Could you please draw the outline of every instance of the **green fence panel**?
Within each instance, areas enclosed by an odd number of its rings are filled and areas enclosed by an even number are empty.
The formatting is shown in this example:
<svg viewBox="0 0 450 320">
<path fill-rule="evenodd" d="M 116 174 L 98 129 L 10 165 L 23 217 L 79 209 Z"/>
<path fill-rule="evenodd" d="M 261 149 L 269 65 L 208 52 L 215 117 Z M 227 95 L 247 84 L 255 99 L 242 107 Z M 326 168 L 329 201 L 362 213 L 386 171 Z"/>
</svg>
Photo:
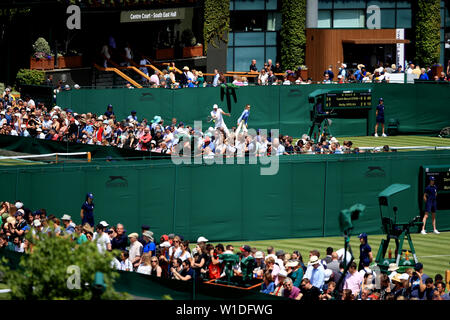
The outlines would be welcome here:
<svg viewBox="0 0 450 320">
<path fill-rule="evenodd" d="M 261 164 L 193 164 L 175 165 L 168 160 L 153 162 L 132 161 L 126 162 L 94 162 L 89 164 L 39 165 L 2 168 L 0 172 L 7 182 L 0 185 L 1 200 L 12 201 L 19 199 L 31 210 L 43 208 L 58 217 L 69 213 L 76 223 L 80 223 L 79 211 L 87 192 L 94 192 L 95 222 L 105 220 L 112 224 L 123 223 L 129 232 L 139 232 L 142 224 L 149 224 L 157 240 L 161 234 L 173 233 L 182 234 L 186 239 L 195 240 L 202 235 L 213 241 L 232 240 L 249 240 L 341 235 L 338 222 L 339 211 L 359 202 L 367 206 L 364 216 L 355 223 L 355 232 L 380 233 L 380 216 L 377 194 L 392 183 L 411 184 L 411 189 L 393 197 L 387 212 L 392 212 L 392 206 L 398 206 L 398 221 L 408 221 L 420 214 L 419 201 L 419 170 L 422 165 L 450 164 L 450 151 L 441 151 L 347 155 L 325 155 L 317 156 L 305 155 L 280 157 L 278 174 L 265 176 L 260 174 Z M 440 211 L 438 213 L 438 229 L 450 231 L 450 211 Z"/>
<path fill-rule="evenodd" d="M 298 137 L 307 132 L 311 124 L 309 113 L 311 107 L 306 97 L 316 89 L 335 89 L 372 88 L 373 107 L 369 116 L 369 134 L 373 133 L 376 106 L 379 98 L 383 97 L 386 105 L 385 116 L 386 124 L 391 117 L 400 121 L 400 134 L 433 134 L 439 132 L 444 126 L 450 126 L 450 109 L 446 108 L 450 95 L 450 86 L 423 83 L 419 84 L 321 84 L 282 86 L 259 86 L 241 87 L 234 89 L 236 102 L 232 90 L 225 90 L 221 87 L 211 88 L 188 88 L 175 90 L 165 89 L 90 89 L 63 91 L 57 95 L 57 104 L 66 108 L 70 108 L 79 113 L 93 112 L 99 114 L 104 114 L 107 104 L 112 103 L 118 120 L 128 116 L 131 110 L 136 110 L 139 119 L 150 119 L 159 114 L 167 124 L 174 117 L 191 125 L 196 121 L 203 121 L 203 126 L 207 127 L 212 124 L 205 122 L 213 104 L 217 103 L 227 112 L 230 105 L 232 116 L 224 118 L 229 129 L 236 125 L 236 121 L 246 103 L 252 105 L 249 126 L 254 129 L 279 128 L 283 134 Z M 335 136 L 357 136 L 366 134 L 366 121 L 362 119 L 333 119 L 331 130 Z M 227 101 L 227 92 L 231 93 Z"/>
</svg>

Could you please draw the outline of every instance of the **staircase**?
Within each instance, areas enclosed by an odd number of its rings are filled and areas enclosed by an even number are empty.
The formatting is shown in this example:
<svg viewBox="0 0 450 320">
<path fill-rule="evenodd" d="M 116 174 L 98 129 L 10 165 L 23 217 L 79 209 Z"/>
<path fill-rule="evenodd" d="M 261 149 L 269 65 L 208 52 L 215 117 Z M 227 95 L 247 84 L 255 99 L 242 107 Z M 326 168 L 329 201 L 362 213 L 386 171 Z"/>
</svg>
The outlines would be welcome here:
<svg viewBox="0 0 450 320">
<path fill-rule="evenodd" d="M 127 81 L 115 73 L 108 71 L 100 71 L 94 68 L 93 70 L 92 87 L 100 89 L 107 88 L 125 88 Z M 131 70 L 120 70 L 125 74 L 140 84 L 146 86 L 142 82 L 142 77 L 135 72 Z"/>
</svg>

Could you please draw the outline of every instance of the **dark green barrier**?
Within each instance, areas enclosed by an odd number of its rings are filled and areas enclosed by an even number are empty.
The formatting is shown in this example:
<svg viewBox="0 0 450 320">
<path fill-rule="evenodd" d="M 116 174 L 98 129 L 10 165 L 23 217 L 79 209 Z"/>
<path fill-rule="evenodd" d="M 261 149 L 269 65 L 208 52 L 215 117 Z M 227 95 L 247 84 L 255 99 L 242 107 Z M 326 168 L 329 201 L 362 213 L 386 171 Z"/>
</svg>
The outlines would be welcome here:
<svg viewBox="0 0 450 320">
<path fill-rule="evenodd" d="M 64 142 L 39 139 L 28 137 L 24 137 L 0 135 L 0 149 L 3 149 L 17 152 L 33 154 L 67 153 L 87 152 L 91 152 L 92 159 L 105 159 L 108 157 L 115 159 L 160 159 L 166 156 L 159 153 L 153 153 L 109 146 L 105 146 L 82 144 L 70 142 Z M 86 155 L 75 156 L 77 157 L 86 159 Z"/>
<path fill-rule="evenodd" d="M 260 176 L 261 164 L 229 165 L 175 165 L 168 160 L 154 161 L 98 162 L 83 165 L 74 164 L 10 167 L 0 170 L 2 181 L 0 185 L 1 200 L 12 201 L 19 199 L 32 209 L 46 208 L 48 213 L 58 217 L 69 213 L 76 223 L 80 223 L 80 209 L 87 192 L 94 192 L 95 222 L 105 220 L 112 224 L 120 222 L 125 225 L 128 233 L 139 232 L 142 224 L 150 225 L 157 240 L 161 234 L 176 233 L 195 241 L 200 234 L 211 240 L 250 240 L 341 235 L 337 221 L 339 211 L 356 203 L 361 203 L 367 206 L 364 216 L 356 223 L 355 232 L 380 233 L 380 217 L 377 194 L 393 183 L 411 184 L 411 188 L 393 197 L 391 204 L 399 207 L 399 221 L 408 221 L 419 213 L 419 177 L 421 165 L 450 164 L 450 151 L 441 151 L 347 155 L 302 155 L 281 157 L 278 174 L 271 176 Z M 438 230 L 450 230 L 450 212 L 438 211 Z"/>
<path fill-rule="evenodd" d="M 373 88 L 373 109 L 370 115 L 370 131 L 372 133 L 375 119 L 375 107 L 380 97 L 384 98 L 386 108 L 385 113 L 386 123 L 391 117 L 400 121 L 399 134 L 436 134 L 443 128 L 450 125 L 450 110 L 447 106 L 450 98 L 450 85 L 412 84 L 316 84 L 311 85 L 248 87 L 240 87 L 235 90 L 237 101 L 231 99 L 228 107 L 226 96 L 222 99 L 221 88 L 188 88 L 175 90 L 165 89 L 90 89 L 63 91 L 57 95 L 57 104 L 62 107 L 71 108 L 79 113 L 93 112 L 103 115 L 108 104 L 112 102 L 117 119 L 126 118 L 134 108 L 137 112 L 138 119 L 151 119 L 156 115 L 160 115 L 167 125 L 173 117 L 192 125 L 195 120 L 202 120 L 204 128 L 210 126 L 206 119 L 216 102 L 227 112 L 231 107 L 231 118 L 225 117 L 226 124 L 230 128 L 234 126 L 246 103 L 252 105 L 249 126 L 255 129 L 262 128 L 279 128 L 283 134 L 298 137 L 307 132 L 311 124 L 309 113 L 311 106 L 307 100 L 308 95 L 316 89 L 326 89 Z M 364 119 L 333 119 L 332 134 L 343 136 L 366 135 L 366 123 Z"/>
</svg>

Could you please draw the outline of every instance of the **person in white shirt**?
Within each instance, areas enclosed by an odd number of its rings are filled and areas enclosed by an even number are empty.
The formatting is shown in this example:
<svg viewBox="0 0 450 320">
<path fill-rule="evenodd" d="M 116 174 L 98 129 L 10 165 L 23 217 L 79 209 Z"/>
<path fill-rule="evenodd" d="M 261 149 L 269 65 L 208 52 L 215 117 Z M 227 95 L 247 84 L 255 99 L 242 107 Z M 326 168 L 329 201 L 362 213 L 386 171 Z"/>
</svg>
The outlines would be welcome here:
<svg viewBox="0 0 450 320">
<path fill-rule="evenodd" d="M 109 51 L 109 46 L 106 44 L 102 47 L 101 52 L 101 53 L 104 58 L 104 68 L 107 68 L 107 62 L 111 57 L 111 55 Z"/>
<path fill-rule="evenodd" d="M 149 275 L 151 274 L 151 254 L 149 253 L 144 253 L 142 256 L 142 262 L 139 266 L 136 271 L 138 273 Z"/>
<path fill-rule="evenodd" d="M 183 261 L 184 261 L 191 258 L 191 255 L 189 251 L 187 251 L 187 250 L 189 246 L 189 242 L 185 241 L 184 241 L 180 243 L 181 254 L 180 252 L 179 258 Z"/>
<path fill-rule="evenodd" d="M 120 270 L 123 271 L 127 271 L 132 272 L 134 269 L 132 264 L 130 260 L 129 259 L 129 253 L 126 251 L 122 251 L 121 254 Z"/>
<path fill-rule="evenodd" d="M 128 259 L 132 264 L 135 269 L 139 266 L 141 259 L 143 245 L 137 240 L 139 236 L 137 233 L 132 233 L 128 235 L 129 241 L 130 239 L 129 255 Z"/>
<path fill-rule="evenodd" d="M 210 112 L 211 116 L 215 123 L 215 129 L 222 128 L 225 132 L 228 137 L 229 135 L 229 131 L 224 121 L 223 116 L 224 115 L 230 116 L 230 113 L 226 113 L 220 108 L 219 108 L 217 104 L 214 104 L 213 107 L 213 111 Z"/>
<path fill-rule="evenodd" d="M 169 257 L 172 261 L 175 259 L 179 258 L 182 252 L 182 249 L 180 248 L 181 240 L 178 236 L 175 236 L 173 240 L 173 246 L 169 248 Z"/>
<path fill-rule="evenodd" d="M 96 230 L 97 228 L 97 231 L 94 236 L 94 241 L 96 242 L 98 250 L 100 253 L 104 253 L 108 250 L 109 251 L 111 251 L 111 244 L 110 237 L 104 231 L 105 227 L 103 225 L 99 224 L 98 224 Z"/>
<path fill-rule="evenodd" d="M 160 86 L 158 85 L 160 85 L 159 76 L 159 71 L 157 70 L 155 70 L 153 75 L 150 78 L 150 82 L 154 85 Z"/>
</svg>

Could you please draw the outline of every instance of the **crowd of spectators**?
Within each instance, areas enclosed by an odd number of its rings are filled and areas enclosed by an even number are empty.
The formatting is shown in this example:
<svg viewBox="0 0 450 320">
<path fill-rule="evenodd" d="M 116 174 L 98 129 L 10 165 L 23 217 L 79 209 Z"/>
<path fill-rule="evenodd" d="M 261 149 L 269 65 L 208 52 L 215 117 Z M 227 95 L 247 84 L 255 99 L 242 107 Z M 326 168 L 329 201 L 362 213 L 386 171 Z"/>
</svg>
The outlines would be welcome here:
<svg viewBox="0 0 450 320">
<path fill-rule="evenodd" d="M 273 138 L 269 132 L 246 132 L 240 131 L 236 137 L 237 122 L 228 133 L 221 128 L 208 127 L 203 133 L 175 118 L 167 125 L 159 115 L 150 120 L 139 118 L 136 112 L 132 110 L 127 118 L 122 120 L 116 119 L 112 105 L 107 106 L 104 114 L 98 115 L 93 113 L 79 114 L 70 109 L 63 109 L 57 106 L 50 108 L 41 103 L 37 103 L 28 96 L 21 100 L 12 99 L 7 87 L 0 103 L 0 134 L 56 141 L 70 142 L 93 145 L 112 146 L 121 148 L 160 153 L 169 155 L 176 150 L 181 150 L 181 142 L 185 151 L 193 152 L 194 156 L 214 157 L 259 156 L 268 155 L 354 153 L 360 153 L 365 151 L 354 147 L 351 141 L 344 141 L 340 142 L 334 137 L 323 135 L 316 143 L 308 135 L 304 134 L 301 139 L 295 140 L 292 136 L 282 135 Z M 386 146 L 377 151 L 388 152 L 390 147 Z"/>
<path fill-rule="evenodd" d="M 19 201 L 14 203 L 2 202 L 0 210 L 0 249 L 32 254 L 34 242 L 39 241 L 39 233 L 48 233 L 75 241 L 79 245 L 89 241 L 95 242 L 100 253 L 115 250 L 116 256 L 111 262 L 111 267 L 121 271 L 132 272 L 181 281 L 205 281 L 225 277 L 223 256 L 227 254 L 237 254 L 240 260 L 232 268 L 235 277 L 240 277 L 247 270 L 251 270 L 253 274 L 252 278 L 261 281 L 260 292 L 300 300 L 450 300 L 442 276 L 438 274 L 433 279 L 423 272 L 423 265 L 419 263 L 402 273 L 397 273 L 398 268 L 394 263 L 389 266 L 388 273 L 382 273 L 364 260 L 359 271 L 355 262 L 351 262 L 348 271 L 344 275 L 344 249 L 335 250 L 328 246 L 323 258 L 318 250 L 310 250 L 305 260 L 299 251 L 287 252 L 268 247 L 265 253 L 245 244 L 235 249 L 233 245 L 211 244 L 205 237 L 200 236 L 195 243 L 191 243 L 181 235 L 165 234 L 156 237 L 149 226 L 142 225 L 139 233 L 135 232 L 128 233 L 123 224 L 119 223 L 113 226 L 104 221 L 99 222 L 94 229 L 88 222 L 84 225 L 75 225 L 70 215 L 65 214 L 59 218 L 43 209 L 32 211 Z M 346 262 L 350 262 L 351 256 L 348 252 Z"/>
</svg>

